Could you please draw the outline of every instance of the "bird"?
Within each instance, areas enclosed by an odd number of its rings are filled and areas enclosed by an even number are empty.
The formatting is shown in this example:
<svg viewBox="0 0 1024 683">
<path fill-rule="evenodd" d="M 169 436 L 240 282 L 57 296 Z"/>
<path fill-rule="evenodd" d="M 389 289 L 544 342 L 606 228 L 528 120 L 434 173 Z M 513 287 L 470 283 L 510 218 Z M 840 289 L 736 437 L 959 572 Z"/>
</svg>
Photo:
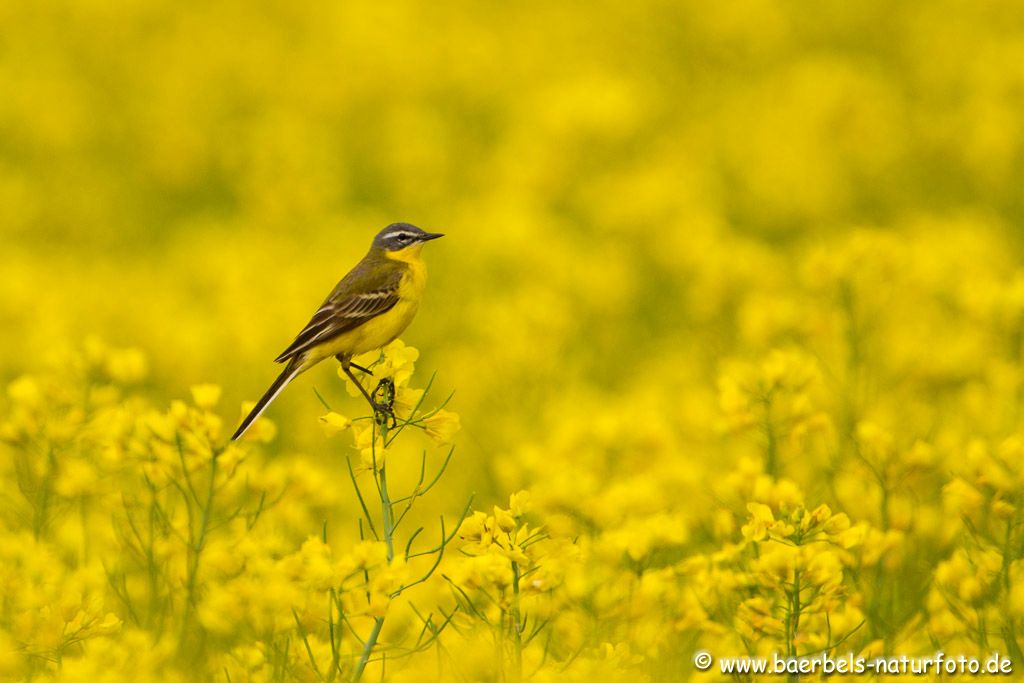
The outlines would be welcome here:
<svg viewBox="0 0 1024 683">
<path fill-rule="evenodd" d="M 408 223 L 393 223 L 382 229 L 374 238 L 368 252 L 337 284 L 295 339 L 274 361 L 285 364 L 284 369 L 238 427 L 231 440 L 238 440 L 293 379 L 326 358 L 336 357 L 345 373 L 356 385 L 377 413 L 383 407 L 372 398 L 352 372 L 352 367 L 369 372 L 351 362 L 354 356 L 381 348 L 397 338 L 411 323 L 418 309 L 426 284 L 426 267 L 421 254 L 424 243 L 445 236 L 441 233 L 430 233 Z"/>
</svg>

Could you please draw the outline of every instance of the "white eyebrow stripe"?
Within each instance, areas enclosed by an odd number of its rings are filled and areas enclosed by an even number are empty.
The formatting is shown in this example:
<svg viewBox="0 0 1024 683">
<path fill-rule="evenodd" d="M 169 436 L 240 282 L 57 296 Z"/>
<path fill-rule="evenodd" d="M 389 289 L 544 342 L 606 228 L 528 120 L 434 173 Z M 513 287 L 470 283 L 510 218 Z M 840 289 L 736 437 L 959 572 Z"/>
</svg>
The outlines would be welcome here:
<svg viewBox="0 0 1024 683">
<path fill-rule="evenodd" d="M 385 234 L 382 239 L 389 239 L 395 236 L 404 234 L 411 235 L 408 231 L 401 230 L 399 231 L 395 231 Z"/>
</svg>

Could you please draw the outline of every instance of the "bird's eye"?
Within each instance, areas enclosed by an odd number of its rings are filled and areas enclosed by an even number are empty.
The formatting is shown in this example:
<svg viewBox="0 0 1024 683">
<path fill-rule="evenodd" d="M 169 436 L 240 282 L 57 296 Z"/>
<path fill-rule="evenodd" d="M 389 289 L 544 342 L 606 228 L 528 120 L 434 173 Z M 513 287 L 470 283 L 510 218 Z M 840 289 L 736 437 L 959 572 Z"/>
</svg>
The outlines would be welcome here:
<svg viewBox="0 0 1024 683">
<path fill-rule="evenodd" d="M 411 236 L 407 233 L 400 233 L 397 237 L 400 242 L 404 242 L 409 240 Z"/>
</svg>

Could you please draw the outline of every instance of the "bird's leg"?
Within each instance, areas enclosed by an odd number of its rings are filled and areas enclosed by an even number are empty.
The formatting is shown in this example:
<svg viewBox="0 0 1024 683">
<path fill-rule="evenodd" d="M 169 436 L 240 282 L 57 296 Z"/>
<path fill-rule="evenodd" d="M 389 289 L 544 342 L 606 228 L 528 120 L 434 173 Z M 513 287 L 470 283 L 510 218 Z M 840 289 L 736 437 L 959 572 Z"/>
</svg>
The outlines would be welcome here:
<svg viewBox="0 0 1024 683">
<path fill-rule="evenodd" d="M 376 403 L 359 381 L 350 370 L 350 364 L 339 355 L 338 358 L 342 368 L 345 373 L 354 383 L 370 405 L 376 410 Z"/>
<path fill-rule="evenodd" d="M 370 370 L 359 365 L 349 361 L 349 365 L 364 373 L 372 376 L 373 372 Z"/>
<path fill-rule="evenodd" d="M 384 390 L 384 401 L 377 402 L 366 390 L 352 372 L 350 368 L 351 363 L 340 354 L 337 357 L 345 374 L 352 380 L 370 405 L 374 412 L 374 419 L 381 425 L 386 424 L 389 418 L 394 426 L 398 423 L 393 411 L 394 395 L 394 384 L 389 378 L 382 379 L 374 391 L 374 395 L 378 394 L 382 387 L 390 386 L 390 391 Z"/>
</svg>

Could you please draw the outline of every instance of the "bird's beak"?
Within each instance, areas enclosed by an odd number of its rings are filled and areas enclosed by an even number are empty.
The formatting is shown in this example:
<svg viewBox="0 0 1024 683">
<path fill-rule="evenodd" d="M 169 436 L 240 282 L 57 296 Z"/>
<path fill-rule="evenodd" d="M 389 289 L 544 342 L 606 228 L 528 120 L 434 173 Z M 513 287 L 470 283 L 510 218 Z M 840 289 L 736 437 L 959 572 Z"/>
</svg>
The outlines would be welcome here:
<svg viewBox="0 0 1024 683">
<path fill-rule="evenodd" d="M 426 233 L 420 237 L 420 241 L 427 241 L 439 238 L 445 235 L 441 233 Z"/>
</svg>

